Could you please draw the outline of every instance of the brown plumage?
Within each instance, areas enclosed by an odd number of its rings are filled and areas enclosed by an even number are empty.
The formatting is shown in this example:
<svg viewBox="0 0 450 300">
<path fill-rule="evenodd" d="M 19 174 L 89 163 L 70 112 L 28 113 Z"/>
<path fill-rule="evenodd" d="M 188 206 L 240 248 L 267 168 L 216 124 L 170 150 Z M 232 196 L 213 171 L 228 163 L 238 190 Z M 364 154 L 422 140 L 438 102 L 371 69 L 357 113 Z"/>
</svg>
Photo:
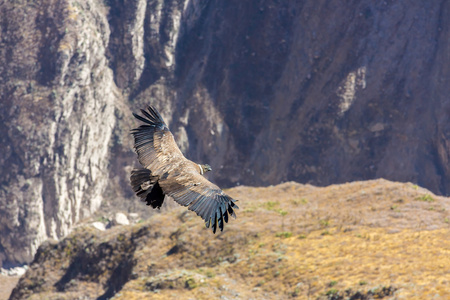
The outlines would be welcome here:
<svg viewBox="0 0 450 300">
<path fill-rule="evenodd" d="M 130 132 L 134 135 L 135 144 L 134 148 L 138 156 L 138 160 L 144 168 L 132 171 L 130 180 L 134 191 L 141 199 L 154 208 L 160 208 L 163 203 L 165 195 L 172 197 L 180 205 L 187 206 L 189 210 L 196 212 L 205 222 L 207 228 L 211 227 L 215 234 L 217 226 L 223 231 L 224 223 L 228 222 L 228 215 L 235 217 L 234 209 L 238 209 L 234 199 L 227 195 L 217 186 L 201 175 L 212 169 L 207 165 L 201 165 L 186 159 L 176 144 L 172 134 L 155 107 L 148 106 L 147 110 L 141 110 L 143 116 L 132 113 L 139 120 L 145 123 Z"/>
</svg>

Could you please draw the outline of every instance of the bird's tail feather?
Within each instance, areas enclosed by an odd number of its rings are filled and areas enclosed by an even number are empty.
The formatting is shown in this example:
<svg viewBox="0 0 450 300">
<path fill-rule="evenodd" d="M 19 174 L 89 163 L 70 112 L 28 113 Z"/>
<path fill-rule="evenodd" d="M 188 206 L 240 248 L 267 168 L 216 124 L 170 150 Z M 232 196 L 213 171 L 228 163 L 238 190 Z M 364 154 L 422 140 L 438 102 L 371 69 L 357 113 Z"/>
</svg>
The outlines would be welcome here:
<svg viewBox="0 0 450 300">
<path fill-rule="evenodd" d="M 151 190 L 151 188 L 149 188 L 152 184 L 151 183 L 151 171 L 147 169 L 143 168 L 139 169 L 136 169 L 132 170 L 130 180 L 133 189 L 136 194 L 141 197 L 141 198 L 147 196 L 140 196 L 146 191 Z M 148 186 L 148 188 L 142 188 L 145 186 Z"/>
<path fill-rule="evenodd" d="M 130 180 L 133 189 L 137 196 L 141 198 L 141 200 L 146 202 L 147 205 L 150 205 L 154 208 L 160 208 L 164 200 L 164 194 L 161 188 L 158 183 L 158 176 L 152 176 L 151 171 L 144 168 L 132 170 Z"/>
</svg>

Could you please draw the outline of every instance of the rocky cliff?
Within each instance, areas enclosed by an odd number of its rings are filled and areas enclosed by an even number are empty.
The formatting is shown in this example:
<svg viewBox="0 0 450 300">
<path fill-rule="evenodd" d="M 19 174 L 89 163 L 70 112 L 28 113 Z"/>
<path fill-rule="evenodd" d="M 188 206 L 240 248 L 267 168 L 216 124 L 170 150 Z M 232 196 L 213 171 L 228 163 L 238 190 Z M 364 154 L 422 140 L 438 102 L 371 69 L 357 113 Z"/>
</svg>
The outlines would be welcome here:
<svg viewBox="0 0 450 300">
<path fill-rule="evenodd" d="M 444 1 L 417 3 L 410 1 L 355 1 L 347 4 L 337 1 L 299 1 L 295 2 L 237 1 L 227 2 L 211 1 L 194 24 L 185 23 L 177 49 L 178 59 L 176 76 L 180 92 L 180 114 L 186 108 L 196 120 L 210 114 L 219 126 L 210 126 L 207 118 L 191 128 L 189 154 L 209 161 L 221 171 L 215 174 L 215 179 L 226 184 L 264 184 L 285 180 L 295 180 L 322 185 L 359 179 L 382 177 L 398 180 L 416 182 L 439 193 L 448 194 L 450 186 L 449 151 L 449 87 L 450 71 L 448 62 L 450 27 L 446 16 L 450 11 L 450 5 Z M 199 114 L 192 107 L 192 102 L 199 103 Z M 205 136 L 206 128 L 211 128 L 211 134 Z M 214 109 L 209 108 L 205 101 L 212 104 Z"/>
<path fill-rule="evenodd" d="M 30 260 L 41 242 L 48 238 L 58 238 L 67 234 L 74 223 L 96 210 L 100 205 L 108 181 L 109 147 L 116 118 L 114 114 L 117 100 L 116 90 L 106 54 L 110 33 L 105 8 L 93 1 L 75 3 L 67 1 L 43 1 L 39 3 L 18 1 L 2 3 L 1 8 L 0 82 L 1 108 L 0 164 L 2 171 L 0 177 L 0 230 L 1 260 L 13 262 L 25 262 Z"/>
<path fill-rule="evenodd" d="M 240 184 L 261 185 L 291 180 L 323 185 L 360 179 L 385 178 L 416 183 L 440 194 L 450 194 L 449 66 L 450 4 L 443 0 L 420 3 L 405 0 L 376 2 L 364 0 L 344 3 L 337 1 L 293 1 L 144 0 L 74 1 L 70 0 L 0 1 L 0 254 L 0 261 L 18 263 L 30 261 L 38 246 L 44 239 L 64 237 L 77 221 L 91 214 L 104 202 L 114 207 L 133 196 L 126 179 L 135 162 L 128 130 L 135 125 L 130 112 L 151 103 L 158 107 L 173 131 L 182 149 L 190 159 L 211 164 L 215 171 L 210 178 L 224 186 Z"/>
</svg>

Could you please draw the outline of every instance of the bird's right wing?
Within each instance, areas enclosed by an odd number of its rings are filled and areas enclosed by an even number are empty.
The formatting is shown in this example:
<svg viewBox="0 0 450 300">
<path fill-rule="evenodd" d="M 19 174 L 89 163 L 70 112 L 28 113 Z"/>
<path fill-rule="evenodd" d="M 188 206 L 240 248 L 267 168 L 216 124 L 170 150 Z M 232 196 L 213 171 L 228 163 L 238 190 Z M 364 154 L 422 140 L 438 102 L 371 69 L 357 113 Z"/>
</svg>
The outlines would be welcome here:
<svg viewBox="0 0 450 300">
<path fill-rule="evenodd" d="M 217 227 L 222 231 L 225 223 L 228 223 L 228 216 L 236 217 L 234 210 L 240 208 L 235 204 L 236 200 L 227 195 L 217 186 L 198 173 L 195 168 L 185 165 L 181 172 L 172 174 L 166 178 L 160 179 L 159 183 L 165 194 L 170 195 L 179 205 L 187 206 L 189 210 L 193 211 L 203 219 L 207 228 L 211 227 L 215 234 Z"/>
<path fill-rule="evenodd" d="M 178 162 L 185 159 L 184 156 L 178 147 L 171 132 L 156 109 L 152 106 L 148 106 L 147 110 L 140 110 L 144 116 L 142 116 L 132 113 L 137 119 L 145 123 L 137 128 L 132 130 L 131 132 L 134 136 L 135 144 L 134 148 L 138 156 L 139 162 L 146 168 L 152 171 L 152 175 L 162 175 L 163 173 L 170 172 L 170 168 L 178 164 Z"/>
</svg>

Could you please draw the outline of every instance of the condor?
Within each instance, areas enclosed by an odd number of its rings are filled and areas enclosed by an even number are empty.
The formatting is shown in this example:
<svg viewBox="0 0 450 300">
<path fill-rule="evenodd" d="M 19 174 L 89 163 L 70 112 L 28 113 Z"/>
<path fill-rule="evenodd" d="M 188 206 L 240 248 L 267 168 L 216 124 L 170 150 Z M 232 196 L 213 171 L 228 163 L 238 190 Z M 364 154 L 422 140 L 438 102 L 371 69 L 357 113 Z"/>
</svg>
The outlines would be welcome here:
<svg viewBox="0 0 450 300">
<path fill-rule="evenodd" d="M 201 165 L 186 159 L 176 144 L 173 135 L 157 110 L 152 106 L 148 106 L 147 110 L 141 110 L 143 116 L 132 113 L 136 118 L 145 123 L 130 132 L 134 137 L 134 148 L 140 163 L 144 168 L 132 170 L 130 179 L 132 187 L 137 196 L 154 208 L 160 208 L 166 195 L 173 198 L 176 202 L 194 212 L 204 220 L 207 228 L 212 227 L 212 232 L 216 232 L 217 227 L 223 232 L 224 223 L 228 223 L 228 215 L 236 217 L 234 209 L 238 209 L 234 199 L 227 195 L 217 186 L 209 181 L 203 176 L 205 172 L 211 171 L 211 167 L 206 164 Z"/>
</svg>

